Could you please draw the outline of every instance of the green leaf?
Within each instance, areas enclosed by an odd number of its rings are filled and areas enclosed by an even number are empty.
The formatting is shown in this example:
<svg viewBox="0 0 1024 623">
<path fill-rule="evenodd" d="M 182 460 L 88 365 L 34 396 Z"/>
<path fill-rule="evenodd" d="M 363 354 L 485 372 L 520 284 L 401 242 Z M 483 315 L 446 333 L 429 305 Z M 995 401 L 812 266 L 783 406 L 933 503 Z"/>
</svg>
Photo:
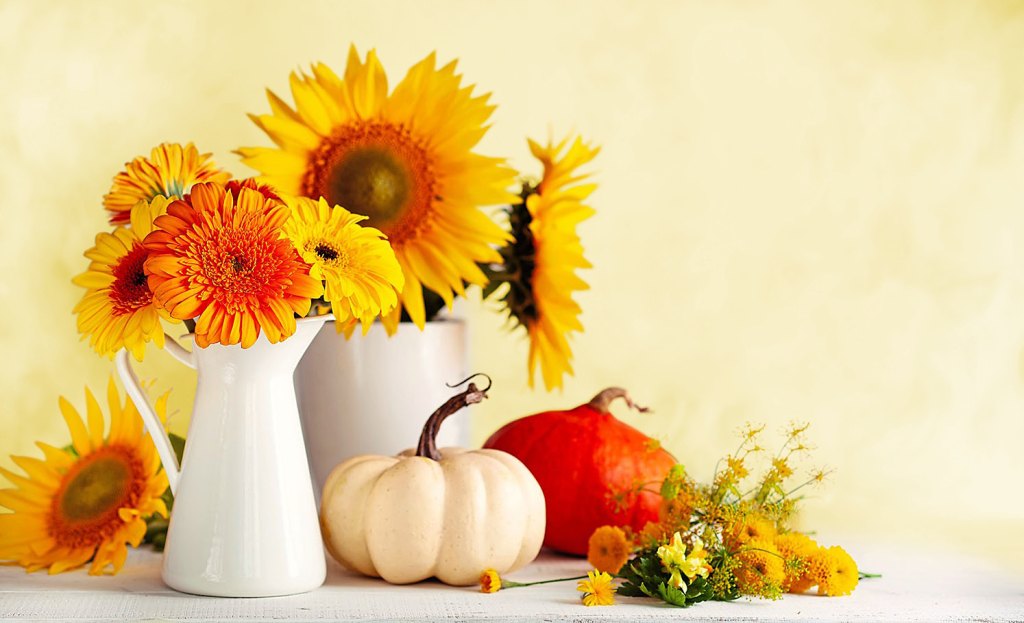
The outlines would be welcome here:
<svg viewBox="0 0 1024 623">
<path fill-rule="evenodd" d="M 665 602 L 675 606 L 686 607 L 690 605 L 687 601 L 687 594 L 682 590 L 663 582 L 659 584 L 658 591 L 659 595 Z"/>
<path fill-rule="evenodd" d="M 173 433 L 169 433 L 168 436 L 180 466 L 181 461 L 182 461 L 185 444 L 185 439 Z"/>
</svg>

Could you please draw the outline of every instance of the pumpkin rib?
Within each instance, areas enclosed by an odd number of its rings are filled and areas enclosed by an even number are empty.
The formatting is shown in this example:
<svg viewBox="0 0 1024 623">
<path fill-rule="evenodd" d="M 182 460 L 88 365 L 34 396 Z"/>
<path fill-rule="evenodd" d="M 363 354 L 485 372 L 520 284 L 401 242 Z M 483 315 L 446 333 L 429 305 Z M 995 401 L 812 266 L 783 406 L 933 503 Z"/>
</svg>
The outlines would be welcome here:
<svg viewBox="0 0 1024 623">
<path fill-rule="evenodd" d="M 437 563 L 444 522 L 444 510 L 435 500 L 444 499 L 446 484 L 443 471 L 438 462 L 428 458 L 413 456 L 399 460 L 376 479 L 366 500 L 364 520 L 366 524 L 365 540 L 370 559 L 382 578 L 392 584 L 409 584 L 433 577 Z M 408 509 L 417 509 L 411 514 Z"/>
<path fill-rule="evenodd" d="M 508 453 L 490 449 L 481 449 L 474 453 L 485 456 L 501 465 L 517 482 L 522 504 L 529 506 L 533 502 L 540 501 L 539 508 L 527 508 L 526 519 L 519 535 L 508 535 L 509 541 L 520 543 L 519 551 L 508 569 L 509 572 L 522 568 L 536 558 L 543 544 L 546 513 L 546 503 L 543 492 L 536 480 L 523 463 Z"/>
</svg>

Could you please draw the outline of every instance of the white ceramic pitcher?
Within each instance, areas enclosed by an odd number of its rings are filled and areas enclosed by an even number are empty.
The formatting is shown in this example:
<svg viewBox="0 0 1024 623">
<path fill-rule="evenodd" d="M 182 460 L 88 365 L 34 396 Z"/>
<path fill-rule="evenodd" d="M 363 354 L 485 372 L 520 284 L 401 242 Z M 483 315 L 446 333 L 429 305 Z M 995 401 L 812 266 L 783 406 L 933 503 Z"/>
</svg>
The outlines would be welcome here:
<svg viewBox="0 0 1024 623">
<path fill-rule="evenodd" d="M 140 386 L 125 350 L 117 354 L 117 372 L 141 414 L 159 453 L 175 499 L 165 547 L 162 576 L 167 585 L 179 591 L 210 596 L 250 597 L 295 594 L 318 588 L 325 579 L 326 567 L 317 513 L 293 385 L 293 374 L 301 357 L 328 316 L 298 320 L 295 334 L 274 345 L 262 333 L 252 347 L 213 345 L 188 352 L 167 335 L 166 350 L 179 361 L 198 370 L 198 380 L 193 411 L 180 469 L 169 440 Z"/>
<path fill-rule="evenodd" d="M 330 472 L 343 461 L 359 454 L 395 454 L 416 444 L 424 420 L 452 395 L 445 383 L 454 383 L 468 376 L 467 333 L 464 321 L 450 319 L 429 321 L 423 331 L 404 324 L 394 336 L 388 337 L 380 323 L 375 324 L 367 335 L 347 339 L 336 331 L 333 323 L 325 324 L 300 363 L 295 384 L 311 467 L 318 496 Z M 469 444 L 469 414 L 464 411 L 449 419 L 438 435 L 438 445 L 463 447 Z"/>
</svg>

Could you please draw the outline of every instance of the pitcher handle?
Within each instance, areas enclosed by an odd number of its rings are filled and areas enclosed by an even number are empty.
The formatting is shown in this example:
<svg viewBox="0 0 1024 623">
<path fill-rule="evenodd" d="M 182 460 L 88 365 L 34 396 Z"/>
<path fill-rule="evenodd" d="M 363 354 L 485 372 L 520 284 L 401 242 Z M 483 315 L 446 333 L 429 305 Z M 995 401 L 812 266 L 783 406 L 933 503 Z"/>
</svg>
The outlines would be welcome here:
<svg viewBox="0 0 1024 623">
<path fill-rule="evenodd" d="M 149 402 L 130 363 L 128 351 L 123 349 L 115 356 L 115 366 L 120 378 L 143 420 L 146 429 L 150 435 L 163 465 L 172 494 L 176 494 L 180 473 L 180 468 L 171 441 L 154 409 Z M 194 355 L 179 344 L 170 336 L 165 334 L 165 348 L 175 359 L 191 368 L 195 368 Z"/>
</svg>

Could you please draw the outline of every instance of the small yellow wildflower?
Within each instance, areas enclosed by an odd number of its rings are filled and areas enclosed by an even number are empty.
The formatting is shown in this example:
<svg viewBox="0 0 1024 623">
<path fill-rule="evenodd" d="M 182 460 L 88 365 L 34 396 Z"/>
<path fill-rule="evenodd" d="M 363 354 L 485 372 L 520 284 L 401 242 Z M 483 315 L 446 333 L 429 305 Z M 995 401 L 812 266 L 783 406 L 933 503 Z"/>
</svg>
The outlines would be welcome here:
<svg viewBox="0 0 1024 623">
<path fill-rule="evenodd" d="M 727 459 L 728 468 L 733 474 L 736 480 L 740 480 L 748 476 L 749 472 L 745 466 L 743 458 L 735 458 L 730 455 Z"/>
<path fill-rule="evenodd" d="M 711 569 L 706 561 L 707 554 L 699 537 L 694 538 L 693 547 L 688 557 L 686 553 L 686 547 L 682 540 L 680 533 L 676 532 L 673 536 L 671 544 L 659 547 L 657 553 L 665 570 L 670 572 L 669 584 L 678 589 L 685 590 L 686 586 L 682 579 L 684 575 L 691 580 L 697 576 L 706 577 Z"/>
<path fill-rule="evenodd" d="M 772 462 L 773 468 L 777 473 L 779 478 L 783 479 L 787 478 L 793 474 L 793 471 L 785 458 L 775 458 Z"/>
<path fill-rule="evenodd" d="M 588 579 L 579 581 L 577 586 L 577 590 L 583 593 L 582 601 L 585 606 L 595 606 L 614 605 L 614 600 L 615 588 L 612 583 L 612 576 L 607 573 L 596 570 L 588 572 Z"/>
<path fill-rule="evenodd" d="M 482 572 L 480 579 L 480 592 L 485 593 L 494 593 L 498 591 L 502 588 L 502 584 L 500 576 L 495 569 L 489 568 Z"/>
<path fill-rule="evenodd" d="M 789 429 L 787 432 L 788 439 L 795 439 L 799 437 L 810 427 L 810 423 L 800 423 L 792 422 Z"/>
<path fill-rule="evenodd" d="M 741 435 L 746 442 L 752 441 L 758 437 L 765 427 L 764 425 L 759 426 L 755 426 L 751 423 L 747 423 L 742 430 Z"/>
<path fill-rule="evenodd" d="M 631 546 L 624 531 L 618 527 L 606 525 L 598 528 L 592 533 L 588 543 L 588 560 L 598 571 L 617 574 L 629 559 L 631 552 Z"/>
</svg>

